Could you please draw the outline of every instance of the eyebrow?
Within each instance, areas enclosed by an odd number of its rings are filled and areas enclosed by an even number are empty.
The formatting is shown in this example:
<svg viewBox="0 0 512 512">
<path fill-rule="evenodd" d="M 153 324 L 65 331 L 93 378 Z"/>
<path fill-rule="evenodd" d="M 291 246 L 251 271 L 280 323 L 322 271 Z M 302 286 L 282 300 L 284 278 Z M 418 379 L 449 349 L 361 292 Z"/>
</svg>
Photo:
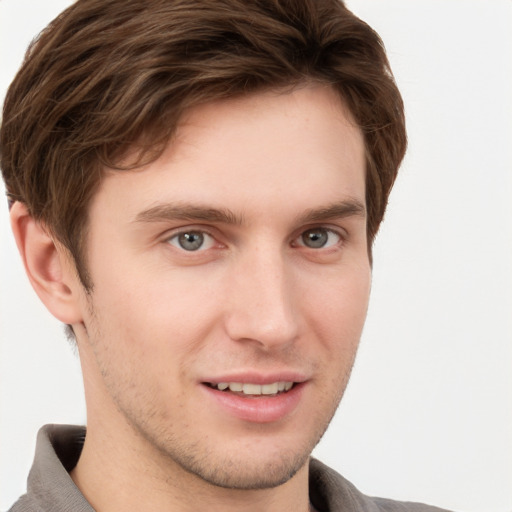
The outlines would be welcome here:
<svg viewBox="0 0 512 512">
<path fill-rule="evenodd" d="M 356 199 L 350 199 L 339 202 L 337 202 L 322 208 L 308 210 L 299 217 L 299 223 L 304 224 L 344 218 L 349 217 L 360 217 L 364 219 L 366 218 L 366 208 L 363 202 Z"/>
<path fill-rule="evenodd" d="M 162 222 L 174 220 L 197 221 L 222 223 L 232 225 L 241 225 L 243 222 L 243 218 L 228 209 L 206 207 L 185 203 L 173 203 L 171 204 L 165 204 L 157 205 L 141 212 L 135 218 L 135 222 Z"/>
<path fill-rule="evenodd" d="M 156 205 L 137 214 L 135 221 L 144 223 L 172 221 L 180 220 L 222 223 L 230 225 L 242 225 L 244 220 L 242 215 L 239 215 L 228 209 L 222 208 L 215 208 L 185 203 L 169 203 Z M 298 224 L 304 224 L 343 218 L 354 216 L 366 218 L 366 209 L 364 205 L 361 201 L 354 199 L 349 199 L 320 208 L 307 210 L 298 217 Z"/>
</svg>

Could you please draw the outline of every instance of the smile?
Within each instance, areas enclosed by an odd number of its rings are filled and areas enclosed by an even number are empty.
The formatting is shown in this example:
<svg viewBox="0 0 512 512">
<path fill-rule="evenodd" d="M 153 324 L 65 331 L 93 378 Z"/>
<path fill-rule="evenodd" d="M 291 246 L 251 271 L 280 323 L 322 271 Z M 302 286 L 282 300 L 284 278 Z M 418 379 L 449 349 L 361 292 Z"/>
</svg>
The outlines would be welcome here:
<svg viewBox="0 0 512 512">
<path fill-rule="evenodd" d="M 280 381 L 275 383 L 263 384 L 232 382 L 207 383 L 208 386 L 221 391 L 231 392 L 244 395 L 258 396 L 261 395 L 269 396 L 289 391 L 293 387 L 294 383 L 290 381 Z"/>
<path fill-rule="evenodd" d="M 203 381 L 201 388 L 208 398 L 208 403 L 212 403 L 217 417 L 219 410 L 231 417 L 251 423 L 268 423 L 281 421 L 290 416 L 299 405 L 308 385 L 307 380 L 277 380 L 273 382 L 270 379 L 263 383 L 254 378 L 253 382 L 240 382 L 240 377 L 233 377 L 234 381 L 224 380 L 219 382 Z M 283 378 L 292 378 L 291 375 Z"/>
</svg>

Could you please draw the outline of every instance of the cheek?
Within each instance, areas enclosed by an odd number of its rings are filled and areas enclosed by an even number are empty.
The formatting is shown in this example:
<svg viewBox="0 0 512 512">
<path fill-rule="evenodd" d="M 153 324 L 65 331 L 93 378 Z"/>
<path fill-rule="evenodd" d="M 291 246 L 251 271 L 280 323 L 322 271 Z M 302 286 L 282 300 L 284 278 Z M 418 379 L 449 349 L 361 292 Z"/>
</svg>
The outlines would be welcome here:
<svg viewBox="0 0 512 512">
<path fill-rule="evenodd" d="M 325 351 L 328 360 L 324 360 L 328 382 L 327 386 L 334 390 L 336 402 L 340 400 L 347 385 L 357 352 L 367 313 L 371 283 L 371 274 L 369 268 L 362 268 L 359 272 L 351 273 L 350 278 L 342 279 L 332 288 L 329 296 L 322 304 L 321 310 L 323 317 L 323 336 Z"/>
<path fill-rule="evenodd" d="M 371 283 L 371 272 L 367 265 L 362 267 L 345 271 L 333 272 L 324 278 L 322 286 L 308 286 L 308 293 L 303 292 L 303 296 L 307 298 L 303 310 L 310 316 L 310 320 L 322 334 L 328 344 L 342 350 L 349 349 L 357 345 L 365 322 L 369 299 Z"/>
<path fill-rule="evenodd" d="M 199 350 L 201 343 L 212 329 L 219 312 L 219 303 L 213 290 L 214 286 L 200 276 L 194 276 L 182 270 L 162 272 L 132 266 L 138 272 L 124 273 L 123 279 L 119 277 L 124 272 L 111 273 L 97 278 L 98 285 L 93 290 L 93 306 L 98 315 L 97 319 L 103 338 L 133 359 L 142 358 L 156 367 L 178 361 L 186 354 L 190 355 Z"/>
</svg>

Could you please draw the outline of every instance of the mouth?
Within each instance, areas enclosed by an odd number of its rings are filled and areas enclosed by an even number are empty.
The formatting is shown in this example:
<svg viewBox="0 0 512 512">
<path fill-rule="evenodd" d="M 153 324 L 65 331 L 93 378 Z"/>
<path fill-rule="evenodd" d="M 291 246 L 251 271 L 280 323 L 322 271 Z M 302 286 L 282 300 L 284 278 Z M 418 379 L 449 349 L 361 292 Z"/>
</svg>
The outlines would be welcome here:
<svg viewBox="0 0 512 512">
<path fill-rule="evenodd" d="M 201 383 L 209 402 L 215 404 L 215 411 L 219 408 L 230 417 L 234 417 L 245 422 L 264 424 L 281 421 L 290 416 L 301 402 L 308 383 L 306 379 L 295 378 L 290 375 L 278 377 L 246 376 L 245 382 L 238 376 L 233 375 L 230 379 L 226 377 L 215 380 L 207 379 Z"/>
<path fill-rule="evenodd" d="M 258 397 L 270 397 L 279 395 L 289 392 L 297 383 L 290 381 L 279 381 L 266 384 L 231 382 L 218 382 L 220 383 L 204 382 L 205 385 L 211 388 L 225 393 L 234 394 L 239 396 L 255 398 Z"/>
</svg>

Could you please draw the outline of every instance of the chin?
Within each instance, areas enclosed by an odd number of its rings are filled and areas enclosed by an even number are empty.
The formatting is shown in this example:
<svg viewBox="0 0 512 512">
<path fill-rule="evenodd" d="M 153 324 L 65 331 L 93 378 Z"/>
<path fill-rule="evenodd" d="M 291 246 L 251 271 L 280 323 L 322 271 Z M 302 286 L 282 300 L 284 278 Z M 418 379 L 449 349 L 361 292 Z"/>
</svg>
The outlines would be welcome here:
<svg viewBox="0 0 512 512">
<path fill-rule="evenodd" d="M 248 458 L 243 461 L 224 458 L 221 464 L 213 464 L 205 458 L 198 460 L 191 458 L 187 460 L 176 461 L 185 471 L 216 487 L 238 490 L 257 490 L 274 488 L 286 483 L 309 462 L 309 451 L 305 454 L 296 454 L 287 457 L 278 453 L 270 460 L 256 460 Z"/>
</svg>

